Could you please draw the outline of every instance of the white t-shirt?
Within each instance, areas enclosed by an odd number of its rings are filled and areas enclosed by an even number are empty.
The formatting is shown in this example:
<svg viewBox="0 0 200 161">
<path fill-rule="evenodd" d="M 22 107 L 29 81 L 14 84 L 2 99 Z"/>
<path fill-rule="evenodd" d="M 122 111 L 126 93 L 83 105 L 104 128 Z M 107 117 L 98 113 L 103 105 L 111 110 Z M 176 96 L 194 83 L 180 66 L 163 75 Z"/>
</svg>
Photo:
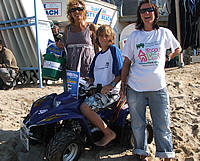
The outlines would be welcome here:
<svg viewBox="0 0 200 161">
<path fill-rule="evenodd" d="M 166 87 L 165 74 L 164 68 L 165 64 L 166 50 L 170 48 L 171 48 L 172 52 L 174 52 L 176 48 L 177 48 L 181 45 L 180 44 L 173 35 L 171 31 L 170 30 L 166 28 L 161 27 L 157 30 L 147 31 L 141 30 L 143 31 L 137 30 L 132 32 L 130 36 L 128 38 L 124 47 L 122 55 L 126 57 L 134 63 L 131 65 L 129 74 L 128 79 L 128 85 L 133 89 L 140 92 L 145 91 L 156 91 Z"/>
<path fill-rule="evenodd" d="M 92 78 L 94 78 L 94 84 L 95 86 L 98 84 L 102 84 L 102 86 L 104 86 L 110 84 L 115 78 L 115 77 L 120 75 L 123 64 L 123 58 L 121 54 L 121 50 L 117 47 L 114 45 L 110 45 L 110 47 L 105 51 L 104 52 L 100 51 L 100 52 L 96 54 L 90 67 L 89 77 Z M 119 82 L 113 90 L 113 93 L 119 93 L 120 86 Z"/>
</svg>

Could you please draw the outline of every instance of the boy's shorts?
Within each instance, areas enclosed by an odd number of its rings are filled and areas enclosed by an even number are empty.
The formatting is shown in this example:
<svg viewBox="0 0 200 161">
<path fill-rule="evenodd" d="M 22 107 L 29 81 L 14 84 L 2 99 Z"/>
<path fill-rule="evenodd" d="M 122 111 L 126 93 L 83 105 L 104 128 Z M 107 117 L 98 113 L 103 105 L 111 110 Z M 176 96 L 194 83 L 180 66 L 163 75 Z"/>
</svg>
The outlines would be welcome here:
<svg viewBox="0 0 200 161">
<path fill-rule="evenodd" d="M 108 107 L 113 104 L 117 102 L 119 100 L 120 96 L 119 94 L 115 94 L 109 93 L 104 95 L 100 93 L 98 93 L 96 94 L 86 98 L 85 101 L 86 104 L 92 109 L 96 112 L 100 109 Z"/>
</svg>

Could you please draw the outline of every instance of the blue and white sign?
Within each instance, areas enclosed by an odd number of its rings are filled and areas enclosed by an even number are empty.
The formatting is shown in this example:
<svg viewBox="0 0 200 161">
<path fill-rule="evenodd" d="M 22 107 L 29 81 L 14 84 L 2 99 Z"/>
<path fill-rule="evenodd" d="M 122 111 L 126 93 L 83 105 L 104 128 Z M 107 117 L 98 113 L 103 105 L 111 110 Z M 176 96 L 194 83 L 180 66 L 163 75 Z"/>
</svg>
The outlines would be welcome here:
<svg viewBox="0 0 200 161">
<path fill-rule="evenodd" d="M 86 17 L 87 21 L 92 23 L 94 20 L 99 11 L 101 10 L 101 12 L 100 16 L 98 20 L 98 24 L 100 25 L 105 24 L 110 25 L 113 27 L 115 26 L 118 20 L 118 13 L 117 6 L 107 3 L 103 1 L 88 0 L 84 0 L 85 2 L 87 13 Z M 67 11 L 67 4 L 68 0 L 42 0 L 43 5 L 49 20 L 56 21 L 67 21 L 66 13 Z"/>
<path fill-rule="evenodd" d="M 66 70 L 67 80 L 67 87 L 70 94 L 78 99 L 78 93 L 79 85 L 79 81 L 80 75 L 79 77 L 79 72 L 76 71 Z"/>
<path fill-rule="evenodd" d="M 63 50 L 57 47 L 55 42 L 49 39 L 47 47 L 46 53 L 58 55 L 56 56 L 62 56 L 62 54 Z"/>
<path fill-rule="evenodd" d="M 89 22 L 94 20 L 99 11 L 101 10 L 101 13 L 99 18 L 99 22 L 100 26 L 102 24 L 106 24 L 110 25 L 113 21 L 114 16 L 115 18 L 115 13 L 117 17 L 117 13 L 116 10 L 110 9 L 112 8 L 105 7 L 101 5 L 95 4 L 95 5 L 92 3 L 85 2 L 86 4 L 87 16 L 86 14 L 87 18 L 87 22 L 88 20 Z"/>
<path fill-rule="evenodd" d="M 61 17 L 62 15 L 62 3 L 60 2 L 45 2 L 44 4 L 43 2 L 44 8 L 48 17 Z"/>
</svg>

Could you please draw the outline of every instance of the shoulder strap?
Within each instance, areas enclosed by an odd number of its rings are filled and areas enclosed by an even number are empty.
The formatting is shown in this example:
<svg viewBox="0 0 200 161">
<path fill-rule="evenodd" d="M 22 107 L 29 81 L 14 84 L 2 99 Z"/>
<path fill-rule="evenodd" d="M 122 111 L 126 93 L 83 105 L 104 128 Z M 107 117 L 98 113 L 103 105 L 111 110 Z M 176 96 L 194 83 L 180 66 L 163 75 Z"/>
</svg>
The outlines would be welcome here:
<svg viewBox="0 0 200 161">
<path fill-rule="evenodd" d="M 67 25 L 65 31 L 64 31 L 62 40 L 65 47 L 66 47 L 67 43 L 66 45 L 66 41 L 68 36 L 68 30 L 69 32 L 71 28 L 70 29 L 70 25 Z M 67 32 L 65 32 L 66 30 Z"/>
<path fill-rule="evenodd" d="M 68 27 L 68 31 L 71 31 L 71 28 L 69 24 Z"/>
</svg>

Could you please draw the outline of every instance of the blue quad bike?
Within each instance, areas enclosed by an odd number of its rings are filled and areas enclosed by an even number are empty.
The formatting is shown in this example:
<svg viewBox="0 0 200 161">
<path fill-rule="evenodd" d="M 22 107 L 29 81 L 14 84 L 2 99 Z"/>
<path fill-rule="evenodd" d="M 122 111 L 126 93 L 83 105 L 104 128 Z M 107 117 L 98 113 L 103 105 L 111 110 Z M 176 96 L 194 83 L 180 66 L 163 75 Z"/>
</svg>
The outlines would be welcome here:
<svg viewBox="0 0 200 161">
<path fill-rule="evenodd" d="M 116 132 L 117 136 L 113 143 L 119 146 L 128 147 L 126 148 L 134 147 L 134 139 L 132 130 L 131 130 L 129 110 L 125 99 L 121 100 L 118 97 L 117 94 L 115 99 L 109 99 L 110 93 L 103 98 L 98 99 L 99 101 L 94 101 L 95 98 L 103 97 L 98 93 L 99 89 L 97 87 L 96 91 L 97 91 L 94 97 L 89 97 L 91 92 L 87 86 L 79 84 L 79 99 L 76 99 L 67 92 L 62 93 L 58 95 L 54 93 L 43 97 L 37 100 L 33 103 L 29 114 L 24 118 L 20 131 L 20 138 L 28 151 L 31 146 L 37 143 L 43 144 L 46 148 L 46 158 L 50 161 L 74 161 L 78 160 L 82 150 L 86 148 L 94 148 L 94 141 L 100 140 L 103 135 L 101 131 L 90 123 L 81 113 L 79 108 L 84 99 L 90 98 L 90 105 L 92 109 L 94 109 L 107 124 L 110 128 Z M 148 137 L 148 143 L 151 143 L 153 139 L 153 129 L 149 121 L 146 126 Z M 108 106 L 104 107 L 105 101 L 109 101 Z"/>
</svg>

